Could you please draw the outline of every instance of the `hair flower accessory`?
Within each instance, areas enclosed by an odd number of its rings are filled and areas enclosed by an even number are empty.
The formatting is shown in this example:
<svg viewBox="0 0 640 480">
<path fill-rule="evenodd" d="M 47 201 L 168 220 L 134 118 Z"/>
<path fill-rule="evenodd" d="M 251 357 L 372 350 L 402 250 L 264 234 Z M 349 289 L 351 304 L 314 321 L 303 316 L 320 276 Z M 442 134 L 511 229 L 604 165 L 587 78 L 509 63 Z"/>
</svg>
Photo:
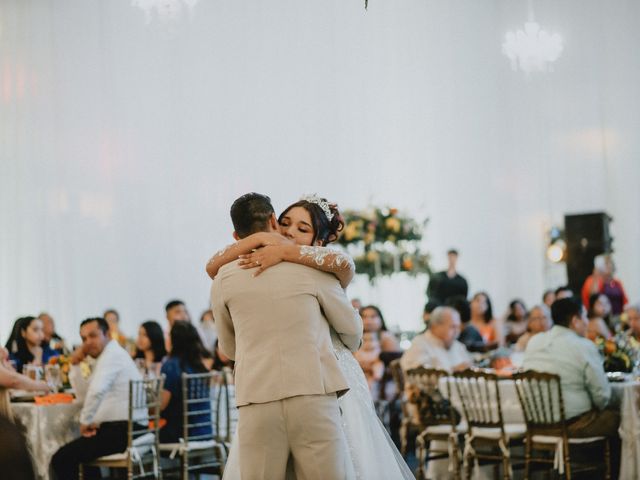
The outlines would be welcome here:
<svg viewBox="0 0 640 480">
<path fill-rule="evenodd" d="M 333 220 L 334 215 L 331 211 L 330 205 L 327 201 L 320 197 L 316 194 L 307 194 L 309 195 L 304 195 L 299 199 L 301 200 L 318 205 L 322 209 L 326 216 L 329 221 Z"/>
</svg>

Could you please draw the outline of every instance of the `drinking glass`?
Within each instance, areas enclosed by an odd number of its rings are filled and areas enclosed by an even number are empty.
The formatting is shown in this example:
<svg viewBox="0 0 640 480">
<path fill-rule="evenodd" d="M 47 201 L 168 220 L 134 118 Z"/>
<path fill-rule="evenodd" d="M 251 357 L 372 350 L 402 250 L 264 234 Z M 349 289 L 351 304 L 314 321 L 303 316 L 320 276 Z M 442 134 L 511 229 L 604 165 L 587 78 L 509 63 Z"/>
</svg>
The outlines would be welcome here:
<svg viewBox="0 0 640 480">
<path fill-rule="evenodd" d="M 23 367 L 24 373 L 25 375 L 35 381 L 41 380 L 42 378 L 42 367 L 35 365 L 26 365 Z"/>
<path fill-rule="evenodd" d="M 45 368 L 45 378 L 47 383 L 53 391 L 58 392 L 62 385 L 61 371 L 59 365 L 47 365 Z"/>
</svg>

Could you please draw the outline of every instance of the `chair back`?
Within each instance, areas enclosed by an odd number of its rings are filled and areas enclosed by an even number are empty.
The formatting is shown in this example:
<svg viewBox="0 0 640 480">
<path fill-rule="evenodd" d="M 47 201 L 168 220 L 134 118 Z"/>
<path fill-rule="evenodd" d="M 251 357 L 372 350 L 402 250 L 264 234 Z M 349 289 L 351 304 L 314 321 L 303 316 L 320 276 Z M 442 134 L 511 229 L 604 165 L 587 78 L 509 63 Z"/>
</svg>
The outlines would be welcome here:
<svg viewBox="0 0 640 480">
<path fill-rule="evenodd" d="M 214 399 L 215 385 L 215 380 L 220 374 L 220 372 L 212 371 L 202 373 L 196 373 L 192 374 L 182 373 L 182 387 L 183 433 L 182 440 L 187 446 L 190 441 L 203 441 L 214 440 L 216 436 L 216 432 L 214 426 L 214 419 L 213 408 L 216 404 Z"/>
<path fill-rule="evenodd" d="M 455 427 L 457 423 L 454 413 L 451 401 L 451 392 L 450 385 L 448 381 L 449 374 L 446 370 L 427 368 L 421 366 L 407 371 L 405 379 L 409 397 L 408 401 L 417 405 L 418 415 L 422 429 L 429 426 L 446 424 Z M 440 388 L 444 382 L 446 394 L 444 399 Z"/>
<path fill-rule="evenodd" d="M 144 463 L 143 458 L 147 453 L 151 453 L 153 457 L 153 472 L 157 477 L 159 470 L 158 458 L 159 446 L 160 416 L 161 392 L 164 382 L 164 375 L 159 377 L 140 380 L 133 380 L 129 381 L 128 430 L 128 445 L 127 449 L 129 470 L 134 462 L 140 466 Z M 140 424 L 134 428 L 134 424 L 144 421 L 144 426 Z M 141 467 L 141 476 L 147 476 Z"/>
<path fill-rule="evenodd" d="M 233 388 L 233 372 L 226 368 L 221 371 L 216 372 L 212 379 L 213 385 L 213 403 L 215 407 L 215 429 L 216 436 L 219 441 L 230 445 L 235 431 L 235 425 L 237 422 L 237 410 L 234 404 L 232 396 Z"/>
<path fill-rule="evenodd" d="M 524 372 L 520 372 L 513 375 L 517 393 L 523 412 L 528 431 L 533 434 L 560 435 L 565 434 L 565 417 L 560 378 L 557 374 L 529 370 Z"/>
<path fill-rule="evenodd" d="M 470 431 L 474 428 L 495 428 L 500 430 L 502 437 L 504 437 L 504 425 L 501 407 L 499 384 L 499 377 L 492 373 L 473 370 L 453 373 L 455 385 Z"/>
</svg>

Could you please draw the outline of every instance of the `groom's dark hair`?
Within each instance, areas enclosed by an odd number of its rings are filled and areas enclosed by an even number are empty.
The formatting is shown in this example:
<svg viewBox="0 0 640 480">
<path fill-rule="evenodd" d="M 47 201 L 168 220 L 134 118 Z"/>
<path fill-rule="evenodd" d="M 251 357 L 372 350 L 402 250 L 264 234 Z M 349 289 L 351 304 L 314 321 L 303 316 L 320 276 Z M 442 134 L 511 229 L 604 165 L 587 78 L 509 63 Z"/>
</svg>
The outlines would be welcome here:
<svg viewBox="0 0 640 480">
<path fill-rule="evenodd" d="M 252 192 L 244 195 L 235 200 L 231 207 L 230 212 L 231 217 L 236 234 L 241 238 L 245 237 L 256 232 L 265 231 L 269 220 L 274 211 L 268 196 Z"/>
</svg>

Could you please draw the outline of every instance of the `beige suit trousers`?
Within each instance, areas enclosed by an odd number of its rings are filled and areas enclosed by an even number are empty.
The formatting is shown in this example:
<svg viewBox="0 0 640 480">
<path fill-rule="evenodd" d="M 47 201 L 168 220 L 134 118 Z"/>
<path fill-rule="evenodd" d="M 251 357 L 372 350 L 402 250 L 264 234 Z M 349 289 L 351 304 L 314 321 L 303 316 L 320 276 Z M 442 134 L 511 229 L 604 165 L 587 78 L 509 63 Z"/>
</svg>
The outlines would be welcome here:
<svg viewBox="0 0 640 480">
<path fill-rule="evenodd" d="M 239 452 L 242 480 L 284 480 L 289 455 L 292 458 L 297 480 L 349 480 L 354 477 L 353 468 L 344 434 L 340 411 L 335 393 L 327 395 L 303 395 L 266 403 L 250 404 L 239 408 Z"/>
</svg>

